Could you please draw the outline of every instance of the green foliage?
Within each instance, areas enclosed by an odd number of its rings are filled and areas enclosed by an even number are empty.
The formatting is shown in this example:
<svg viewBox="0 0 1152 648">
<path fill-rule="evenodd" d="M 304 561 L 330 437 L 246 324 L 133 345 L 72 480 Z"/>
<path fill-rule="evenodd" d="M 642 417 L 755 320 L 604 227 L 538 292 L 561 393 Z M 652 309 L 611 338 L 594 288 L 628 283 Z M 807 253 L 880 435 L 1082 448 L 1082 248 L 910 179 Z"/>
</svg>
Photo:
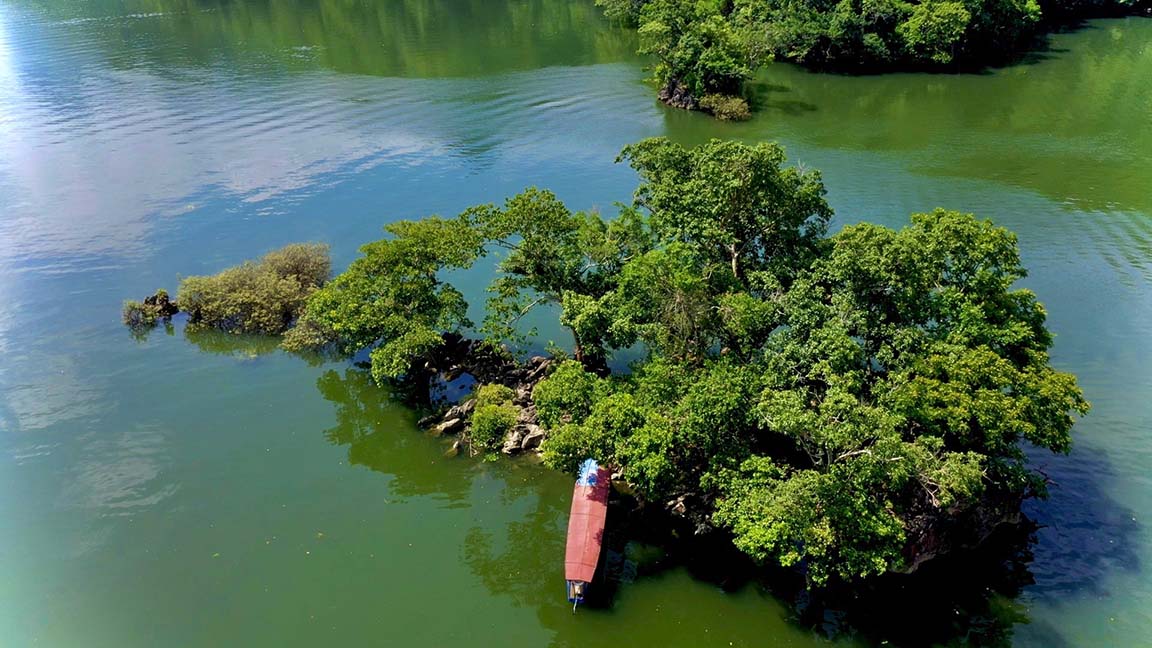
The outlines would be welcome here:
<svg viewBox="0 0 1152 648">
<path fill-rule="evenodd" d="M 656 56 L 657 62 L 654 71 L 654 80 L 668 92 L 682 88 L 696 101 L 708 94 L 738 95 L 744 81 L 750 78 L 754 61 L 740 34 L 733 28 L 722 13 L 722 4 L 711 0 L 650 0 L 641 8 L 639 21 L 640 53 Z"/>
<path fill-rule="evenodd" d="M 256 262 L 249 261 L 211 276 L 195 276 L 186 278 L 180 283 L 177 300 L 190 317 L 190 325 L 214 328 L 229 332 L 276 335 L 282 333 L 300 316 L 310 295 L 325 283 L 331 271 L 327 245 L 312 243 L 308 244 L 293 244 L 272 252 Z"/>
<path fill-rule="evenodd" d="M 944 2 L 926 2 L 915 6 L 907 20 L 898 25 L 896 31 L 903 41 L 906 49 L 915 56 L 920 59 L 942 64 L 949 63 L 953 60 L 958 46 L 972 17 L 962 2 Z"/>
<path fill-rule="evenodd" d="M 475 394 L 475 398 L 478 406 L 489 405 L 498 405 L 511 403 L 514 397 L 515 393 L 511 388 L 504 385 L 492 383 L 479 386 Z"/>
<path fill-rule="evenodd" d="M 260 264 L 278 277 L 294 277 L 301 285 L 317 287 L 324 285 L 331 276 L 331 265 L 328 246 L 320 243 L 298 243 L 288 245 L 268 253 L 260 260 Z"/>
<path fill-rule="evenodd" d="M 159 310 L 154 306 L 133 300 L 126 300 L 123 305 L 122 312 L 122 319 L 124 324 L 134 329 L 148 329 L 154 326 L 159 318 Z"/>
<path fill-rule="evenodd" d="M 707 110 L 722 119 L 746 119 L 747 107 L 739 98 L 745 83 L 762 63 L 778 58 L 817 68 L 868 70 L 986 65 L 1006 62 L 1034 44 L 1039 31 L 1089 17 L 1140 12 L 1141 1 L 1131 0 L 814 0 L 597 0 L 608 16 L 638 27 L 641 53 L 655 56 L 654 77 L 665 100 L 678 107 Z"/>
<path fill-rule="evenodd" d="M 619 21 L 625 25 L 635 27 L 638 23 L 641 9 L 644 5 L 644 0 L 596 0 L 595 5 L 603 9 L 605 16 L 613 20 Z"/>
<path fill-rule="evenodd" d="M 516 423 L 519 411 L 512 401 L 513 391 L 504 385 L 490 384 L 479 387 L 476 396 L 477 404 L 471 420 L 470 438 L 473 445 L 479 448 L 491 450 L 499 448 L 506 434 Z"/>
<path fill-rule="evenodd" d="M 764 281 L 757 276 L 763 272 L 782 281 L 806 266 L 818 251 L 832 211 L 824 199 L 825 190 L 819 172 L 783 166 L 785 159 L 784 149 L 774 142 L 752 145 L 715 139 L 697 148 L 686 149 L 665 138 L 652 138 L 625 148 L 620 157 L 637 170 L 643 181 L 636 193 L 637 203 L 651 211 L 652 226 L 660 240 L 687 243 L 708 265 L 727 266 L 735 278 L 743 282 Z"/>
<path fill-rule="evenodd" d="M 838 468 L 828 472 L 813 470 L 791 470 L 777 465 L 767 457 L 755 457 L 742 464 L 740 473 L 725 474 L 724 497 L 717 508 L 716 521 L 733 529 L 737 546 L 750 555 L 761 560 L 773 558 L 785 567 L 807 562 L 809 580 L 823 585 L 834 575 L 847 579 L 878 575 L 900 565 L 904 538 L 901 520 L 868 485 L 855 478 L 850 468 Z"/>
<path fill-rule="evenodd" d="M 866 223 L 851 225 L 828 237 L 829 209 L 819 173 L 786 167 L 780 147 L 713 141 L 692 150 L 655 138 L 627 147 L 622 154 L 642 178 L 634 202 L 613 221 L 570 211 L 549 192 L 531 189 L 496 206 L 475 207 L 453 220 L 433 218 L 390 226 L 393 238 L 364 246 L 365 256 L 312 296 L 295 332 L 352 352 L 369 346 L 377 381 L 404 375 L 441 345 L 443 333 L 467 327 L 463 296 L 437 276 L 445 268 L 466 267 L 491 248 L 501 255 L 485 328 L 500 337 L 513 337 L 519 316 L 541 302 L 560 306 L 560 322 L 573 332 L 578 358 L 560 362 L 532 393 L 539 420 L 549 433 L 542 446 L 546 464 L 569 472 L 589 455 L 618 470 L 642 497 L 658 503 L 693 494 L 749 556 L 803 569 L 813 585 L 869 577 L 904 566 L 916 529 L 971 513 L 983 503 L 1043 494 L 1042 481 L 1028 468 L 1021 444 L 1068 453 L 1074 419 L 1089 410 L 1074 377 L 1051 368 L 1044 310 L 1033 293 L 1015 286 L 1025 275 L 1014 234 L 971 215 L 941 210 L 915 215 L 901 231 Z M 478 390 L 471 437 L 477 448 L 495 449 L 518 418 L 509 388 L 485 384 Z M 600 360 L 639 342 L 647 353 L 628 374 L 608 375 Z"/>
<path fill-rule="evenodd" d="M 373 377 L 380 381 L 408 374 L 414 363 L 442 344 L 442 332 L 460 330 L 472 325 L 467 318 L 467 304 L 460 292 L 438 277 L 443 269 L 468 267 L 483 253 L 483 241 L 471 223 L 464 218 L 448 219 L 433 217 L 417 221 L 400 221 L 386 227 L 392 238 L 370 243 L 361 248 L 362 255 L 345 271 L 312 295 L 298 325 L 285 337 L 284 346 L 290 350 L 314 349 L 329 346 L 348 354 L 375 345 L 371 353 Z"/>
<path fill-rule="evenodd" d="M 547 304 L 564 306 L 567 316 L 561 321 L 573 332 L 576 357 L 583 360 L 584 354 L 603 356 L 605 342 L 601 326 L 589 326 L 580 318 L 589 316 L 586 307 L 610 290 L 612 279 L 625 259 L 647 249 L 651 244 L 635 213 L 624 212 L 618 220 L 608 223 L 595 213 L 572 212 L 550 192 L 531 188 L 505 201 L 503 208 L 487 205 L 471 208 L 462 216 L 474 223 L 486 240 L 503 254 L 498 266 L 499 274 L 492 284 L 483 330 L 496 339 L 523 339 L 516 325 L 534 307 Z"/>
<path fill-rule="evenodd" d="M 575 472 L 582 461 L 589 457 L 599 458 L 602 462 L 617 460 L 617 444 L 644 425 L 646 412 L 629 392 L 617 392 L 608 394 L 595 402 L 583 423 L 560 423 L 545 441 L 542 449 L 544 462 L 551 467 L 567 472 Z"/>
<path fill-rule="evenodd" d="M 752 118 L 748 103 L 741 97 L 719 94 L 706 94 L 700 99 L 699 104 L 700 109 L 711 113 L 720 120 L 727 121 L 744 121 Z"/>
<path fill-rule="evenodd" d="M 536 385 L 533 392 L 533 399 L 536 405 L 540 421 L 547 426 L 556 426 L 562 423 L 581 423 L 591 411 L 593 400 L 602 383 L 601 379 L 585 370 L 582 364 L 576 361 L 564 361 L 547 378 Z"/>
</svg>

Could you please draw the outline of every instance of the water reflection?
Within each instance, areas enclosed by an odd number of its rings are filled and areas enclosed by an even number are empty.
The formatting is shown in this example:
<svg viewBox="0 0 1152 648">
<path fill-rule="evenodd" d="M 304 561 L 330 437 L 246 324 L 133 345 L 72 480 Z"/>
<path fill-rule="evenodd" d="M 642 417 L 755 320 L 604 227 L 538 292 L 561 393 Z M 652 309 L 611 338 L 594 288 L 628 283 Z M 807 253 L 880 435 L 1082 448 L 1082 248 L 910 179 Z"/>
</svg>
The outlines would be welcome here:
<svg viewBox="0 0 1152 648">
<path fill-rule="evenodd" d="M 1152 85 L 1141 71 L 1152 70 L 1152 19 L 1135 18 L 1095 22 L 1074 33 L 1053 36 L 1054 48 L 1043 62 L 1011 67 L 980 75 L 940 75 L 900 74 L 860 77 L 813 74 L 783 63 L 766 67 L 756 87 L 756 102 L 763 110 L 754 122 L 732 131 L 738 137 L 789 140 L 833 150 L 899 154 L 907 170 L 927 177 L 986 181 L 1037 192 L 1067 209 L 1152 212 L 1152 193 L 1145 188 L 1152 175 L 1152 129 L 1144 127 L 1152 117 Z M 675 123 L 687 130 L 709 130 L 707 123 Z"/>
<path fill-rule="evenodd" d="M 281 340 L 279 336 L 236 334 L 210 329 L 191 327 L 185 327 L 184 332 L 185 339 L 196 346 L 200 351 L 212 354 L 230 356 L 242 360 L 254 360 L 262 356 L 278 351 Z"/>
<path fill-rule="evenodd" d="M 419 431 L 415 425 L 416 414 L 374 383 L 367 371 L 355 368 L 347 368 L 342 371 L 327 370 L 317 380 L 317 388 L 323 397 L 335 407 L 336 425 L 324 431 L 325 438 L 334 445 L 348 446 L 348 463 L 393 476 L 388 490 L 398 496 L 435 495 L 453 504 L 465 507 L 475 474 L 467 463 L 444 456 L 448 446 L 446 441 L 432 438 Z"/>
<path fill-rule="evenodd" d="M 116 69 L 147 67 L 170 75 L 173 69 L 223 63 L 264 68 L 274 65 L 286 70 L 329 69 L 345 73 L 426 78 L 480 76 L 559 65 L 584 65 L 634 58 L 635 34 L 625 29 L 605 29 L 606 22 L 593 3 L 564 0 L 516 0 L 494 3 L 483 0 L 369 0 L 361 3 L 338 0 L 269 0 L 258 2 L 235 0 L 98 0 L 94 2 L 52 2 L 40 8 L 55 20 L 83 30 L 105 49 L 106 58 Z M 132 35 L 124 39 L 123 30 L 130 26 Z"/>
<path fill-rule="evenodd" d="M 302 204 L 376 170 L 376 185 L 402 195 L 421 182 L 443 186 L 443 178 L 499 167 L 502 174 L 530 160 L 608 161 L 641 123 L 657 114 L 637 68 L 623 64 L 596 71 L 579 64 L 627 61 L 631 35 L 597 20 L 593 3 L 550 0 L 505 3 L 411 2 L 300 2 L 226 2 L 215 4 L 144 2 L 126 9 L 119 3 L 21 3 L 0 7 L 0 191 L 6 209 L 0 220 L 0 263 L 19 270 L 52 271 L 99 267 L 153 254 L 155 241 L 189 235 L 185 223 L 216 230 L 239 227 L 254 216 L 298 214 Z M 315 39 L 309 46 L 333 55 L 335 59 L 296 66 L 281 40 Z M 624 116 L 616 127 L 606 129 L 596 110 Z M 564 135 L 582 127 L 594 134 L 580 142 Z M 386 47 L 412 48 L 404 55 L 380 54 Z M 539 72 L 541 65 L 569 66 Z"/>
</svg>

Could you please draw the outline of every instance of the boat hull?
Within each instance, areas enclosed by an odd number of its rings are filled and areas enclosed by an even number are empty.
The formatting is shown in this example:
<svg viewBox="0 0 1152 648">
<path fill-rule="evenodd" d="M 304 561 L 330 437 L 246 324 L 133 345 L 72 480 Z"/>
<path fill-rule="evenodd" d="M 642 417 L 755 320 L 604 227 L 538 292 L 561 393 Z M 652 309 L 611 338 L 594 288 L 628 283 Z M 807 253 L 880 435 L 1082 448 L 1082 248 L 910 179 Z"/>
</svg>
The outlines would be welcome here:
<svg viewBox="0 0 1152 648">
<path fill-rule="evenodd" d="M 592 460 L 587 460 L 581 465 L 580 475 L 574 488 L 568 530 L 565 561 L 568 601 L 578 603 L 583 600 L 588 585 L 592 582 L 602 549 L 610 484 L 610 472 Z"/>
</svg>

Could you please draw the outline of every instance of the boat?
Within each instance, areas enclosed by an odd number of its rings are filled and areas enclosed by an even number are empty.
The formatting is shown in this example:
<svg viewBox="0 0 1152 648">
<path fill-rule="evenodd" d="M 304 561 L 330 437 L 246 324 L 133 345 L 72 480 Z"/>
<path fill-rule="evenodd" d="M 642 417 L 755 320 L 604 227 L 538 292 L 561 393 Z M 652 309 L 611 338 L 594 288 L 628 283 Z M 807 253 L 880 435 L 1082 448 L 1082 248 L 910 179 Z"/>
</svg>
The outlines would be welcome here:
<svg viewBox="0 0 1152 648">
<path fill-rule="evenodd" d="M 577 606 L 584 601 L 587 590 L 593 580 L 601 553 L 606 519 L 608 498 L 611 482 L 610 472 L 592 459 L 587 459 L 581 464 L 573 493 L 567 537 L 565 564 L 565 575 L 568 601 L 572 603 L 574 613 Z"/>
</svg>

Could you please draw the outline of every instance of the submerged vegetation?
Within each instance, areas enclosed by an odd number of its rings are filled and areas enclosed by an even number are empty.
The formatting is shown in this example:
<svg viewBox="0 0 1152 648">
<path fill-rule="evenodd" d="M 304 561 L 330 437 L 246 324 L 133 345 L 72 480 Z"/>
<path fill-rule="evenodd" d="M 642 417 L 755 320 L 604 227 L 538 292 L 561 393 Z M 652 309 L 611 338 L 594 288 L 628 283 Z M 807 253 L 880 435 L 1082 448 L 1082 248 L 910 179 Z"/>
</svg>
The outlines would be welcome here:
<svg viewBox="0 0 1152 648">
<path fill-rule="evenodd" d="M 970 215 L 942 210 L 917 215 L 899 232 L 865 222 L 828 235 L 831 214 L 819 173 L 786 166 L 781 147 L 716 141 L 689 150 L 662 138 L 629 145 L 621 155 L 642 177 L 633 202 L 613 218 L 570 210 L 550 192 L 532 188 L 498 205 L 475 206 L 454 218 L 433 217 L 388 225 L 389 238 L 368 244 L 347 270 L 311 294 L 283 345 L 291 350 L 326 348 L 349 354 L 369 348 L 372 376 L 379 382 L 427 380 L 441 354 L 472 330 L 488 336 L 470 349 L 522 341 L 522 319 L 534 309 L 547 308 L 572 335 L 572 359 L 531 364 L 549 375 L 525 393 L 490 383 L 471 406 L 471 443 L 491 451 L 526 413 L 540 424 L 545 463 L 567 471 L 587 455 L 613 466 L 640 497 L 730 533 L 736 546 L 756 559 L 802 568 L 812 585 L 913 569 L 923 560 L 959 544 L 979 542 L 997 523 L 1013 520 L 1024 497 L 1045 495 L 1045 481 L 1027 467 L 1021 443 L 1068 453 L 1074 416 L 1089 409 L 1073 377 L 1050 367 L 1044 310 L 1031 292 L 1014 286 L 1024 275 L 1013 234 Z M 471 322 L 463 294 L 444 279 L 447 271 L 466 268 L 490 254 L 499 259 L 483 322 Z M 640 347 L 646 353 L 627 373 L 609 371 L 615 352 Z"/>
<path fill-rule="evenodd" d="M 655 56 L 654 79 L 659 84 L 661 100 L 680 108 L 701 109 L 728 120 L 746 114 L 745 84 L 760 65 L 772 59 L 794 62 L 810 68 L 870 72 L 897 69 L 957 69 L 1004 63 L 1034 47 L 1045 32 L 1087 17 L 1128 14 L 1152 10 L 1147 0 L 880 0 L 876 2 L 816 0 L 797 2 L 778 0 L 597 0 L 608 16 L 638 29 L 641 53 Z"/>
</svg>

